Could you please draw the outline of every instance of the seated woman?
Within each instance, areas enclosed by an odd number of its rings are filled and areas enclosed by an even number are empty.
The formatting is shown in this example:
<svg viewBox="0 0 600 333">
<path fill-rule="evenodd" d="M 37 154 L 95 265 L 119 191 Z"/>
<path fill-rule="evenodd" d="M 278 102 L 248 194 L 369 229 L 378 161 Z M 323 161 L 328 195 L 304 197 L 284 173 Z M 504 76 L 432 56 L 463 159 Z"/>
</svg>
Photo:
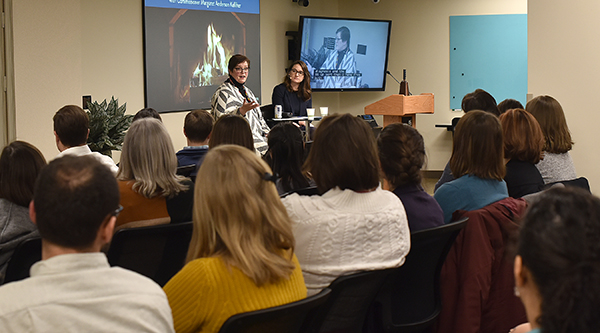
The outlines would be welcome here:
<svg viewBox="0 0 600 333">
<path fill-rule="evenodd" d="M 47 164 L 39 149 L 26 142 L 20 141 L 15 141 L 4 147 L 0 156 L 0 285 L 3 281 L 7 264 L 18 244 L 28 239 L 39 236 L 36 225 L 29 219 L 29 205 L 33 197 L 34 185 L 39 172 Z"/>
<path fill-rule="evenodd" d="M 424 191 L 421 185 L 421 169 L 425 161 L 425 149 L 423 137 L 415 128 L 401 123 L 395 123 L 385 127 L 380 134 L 377 141 L 380 162 L 384 180 L 382 188 L 390 190 L 400 198 L 406 210 L 409 227 L 411 232 L 443 225 L 444 217 L 442 210 L 436 200 Z"/>
<path fill-rule="evenodd" d="M 452 174 L 457 178 L 441 186 L 434 192 L 434 197 L 440 205 L 444 213 L 444 220 L 447 224 L 452 221 L 452 214 L 458 209 L 468 211 L 480 209 L 490 204 L 508 197 L 507 186 L 503 179 L 505 175 L 502 130 L 498 117 L 488 112 L 475 110 L 465 114 L 458 123 L 455 130 L 453 148 L 449 164 Z"/>
<path fill-rule="evenodd" d="M 293 63 L 284 79 L 284 82 L 274 87 L 272 95 L 272 105 L 281 105 L 284 112 L 291 112 L 295 116 L 307 116 L 306 109 L 312 107 L 310 80 L 310 74 L 306 65 L 303 61 L 299 60 Z"/>
<path fill-rule="evenodd" d="M 117 218 L 116 227 L 120 226 L 130 222 L 143 221 L 143 225 L 153 224 L 186 222 L 192 220 L 193 192 L 193 183 L 187 178 L 176 175 L 177 160 L 171 139 L 162 122 L 153 118 L 143 118 L 133 122 L 125 137 L 117 177 L 119 184 L 121 198 L 120 204 L 124 208 Z M 128 226 L 137 226 L 137 224 L 131 224 Z"/>
<path fill-rule="evenodd" d="M 261 155 L 265 153 L 267 149 L 267 142 L 266 137 L 269 131 L 269 128 L 264 119 L 256 97 L 254 95 L 250 89 L 245 86 L 250 70 L 250 60 L 245 55 L 237 54 L 231 57 L 228 62 L 229 78 L 222 84 L 219 87 L 213 95 L 211 101 L 211 112 L 216 121 L 224 114 L 235 114 L 239 115 L 247 120 L 251 129 L 255 148 Z"/>
<path fill-rule="evenodd" d="M 164 286 L 173 314 L 175 330 L 179 332 L 216 332 L 229 317 L 236 314 L 280 305 L 306 298 L 306 289 L 294 250 L 295 244 L 290 220 L 278 196 L 269 167 L 256 155 L 244 148 L 233 145 L 224 145 L 209 150 L 198 174 L 198 182 L 195 192 L 194 227 L 185 267 Z"/>
<path fill-rule="evenodd" d="M 560 104 L 557 100 L 550 96 L 537 96 L 528 102 L 525 109 L 534 116 L 538 122 L 541 128 L 545 138 L 544 151 L 544 158 L 536 166 L 541 174 L 545 184 L 575 179 L 577 177 L 574 165 L 569 153 L 572 148 L 573 144 L 564 113 Z"/>
<path fill-rule="evenodd" d="M 255 150 L 250 127 L 247 121 L 243 117 L 236 115 L 224 115 L 217 120 L 214 125 L 209 142 L 209 149 L 225 144 L 232 144 L 245 147 L 254 152 Z"/>
<path fill-rule="evenodd" d="M 376 270 L 401 266 L 410 248 L 410 234 L 405 210 L 400 199 L 391 192 L 383 190 L 379 187 L 379 165 L 376 142 L 371 129 L 364 121 L 349 114 L 336 114 L 324 118 L 317 128 L 314 141 L 304 167 L 311 174 L 322 196 L 302 196 L 291 194 L 282 200 L 294 224 L 294 233 L 297 244 L 296 252 L 301 265 L 305 281 L 310 295 L 316 294 L 339 276 L 366 270 Z"/>
<path fill-rule="evenodd" d="M 538 170 L 535 166 L 541 159 L 544 140 L 541 128 L 535 118 L 529 113 L 522 109 L 510 109 L 504 113 L 499 118 L 502 126 L 504 145 L 504 157 L 508 161 L 506 165 L 506 174 L 504 178 L 508 189 L 508 195 L 514 198 L 519 198 L 525 195 L 538 192 L 542 190 L 544 186 L 544 182 Z"/>
<path fill-rule="evenodd" d="M 600 308 L 600 235 L 600 200 L 580 189 L 566 188 L 553 188 L 540 194 L 538 200 L 530 207 L 521 224 L 514 267 L 515 281 L 515 293 L 522 299 L 533 332 L 553 333 L 558 332 L 600 332 L 600 322 L 597 313 Z"/>
<path fill-rule="evenodd" d="M 304 158 L 304 143 L 301 131 L 294 125 L 290 123 L 279 124 L 272 128 L 268 136 L 268 141 L 269 149 L 265 155 L 265 159 L 270 166 L 274 173 L 278 178 L 276 184 L 277 191 L 280 195 L 291 191 L 295 189 L 299 189 L 314 186 L 314 181 L 310 180 L 302 171 L 302 166 Z"/>
</svg>

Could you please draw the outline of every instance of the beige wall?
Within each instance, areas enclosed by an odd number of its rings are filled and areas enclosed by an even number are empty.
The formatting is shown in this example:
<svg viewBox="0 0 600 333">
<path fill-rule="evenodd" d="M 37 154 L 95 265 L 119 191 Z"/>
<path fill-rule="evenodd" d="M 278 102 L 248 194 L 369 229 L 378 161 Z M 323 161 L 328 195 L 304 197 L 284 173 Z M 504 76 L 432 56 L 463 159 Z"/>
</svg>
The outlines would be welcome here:
<svg viewBox="0 0 600 333">
<path fill-rule="evenodd" d="M 128 113 L 134 113 L 143 107 L 143 65 L 141 0 L 55 0 L 48 2 L 29 0 L 13 0 L 14 8 L 15 69 L 17 120 L 17 137 L 38 146 L 48 159 L 57 154 L 52 133 L 51 118 L 55 111 L 64 104 L 81 104 L 81 96 L 90 94 L 96 100 L 109 99 L 113 94 L 122 103 L 127 102 Z M 528 0 L 383 0 L 377 5 L 368 0 L 313 0 L 307 9 L 285 0 L 261 0 L 261 27 L 262 101 L 269 101 L 273 85 L 279 84 L 287 65 L 287 30 L 297 30 L 298 16 L 311 15 L 387 19 L 393 20 L 390 50 L 389 70 L 399 78 L 402 68 L 407 68 L 412 93 L 431 92 L 435 94 L 435 114 L 418 116 L 417 127 L 425 138 L 428 155 L 428 169 L 441 170 L 450 156 L 451 136 L 445 130 L 433 127 L 438 123 L 448 123 L 456 114 L 449 110 L 449 15 L 460 15 L 526 13 Z M 397 92 L 398 85 L 390 79 L 386 92 L 314 93 L 314 106 L 329 106 L 332 111 L 362 114 L 364 106 Z M 182 129 L 184 113 L 163 114 L 163 119 L 173 139 L 176 150 L 186 144 Z"/>
<path fill-rule="evenodd" d="M 566 2 L 555 0 L 528 0 L 528 51 L 529 65 L 528 74 L 529 78 L 528 85 L 529 92 L 535 96 L 544 94 L 553 96 L 562 104 L 575 145 L 571 153 L 579 176 L 585 176 L 593 186 L 600 183 L 600 175 L 595 171 L 600 162 L 597 144 L 600 120 L 600 113 L 590 98 L 598 94 L 600 73 L 600 45 L 598 35 L 600 28 L 600 2 L 593 0 L 579 0 Z"/>
</svg>

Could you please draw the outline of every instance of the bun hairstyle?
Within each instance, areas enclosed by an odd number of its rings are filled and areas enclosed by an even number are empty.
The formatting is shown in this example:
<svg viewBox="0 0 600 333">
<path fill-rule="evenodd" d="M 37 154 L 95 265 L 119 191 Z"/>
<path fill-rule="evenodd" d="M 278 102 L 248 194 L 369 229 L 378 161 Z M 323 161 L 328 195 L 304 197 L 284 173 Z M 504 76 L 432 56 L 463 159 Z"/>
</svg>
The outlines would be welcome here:
<svg viewBox="0 0 600 333">
<path fill-rule="evenodd" d="M 415 128 L 401 123 L 395 123 L 385 127 L 380 134 L 377 141 L 380 162 L 383 173 L 383 177 L 389 182 L 393 189 L 409 184 L 420 184 L 422 179 L 421 169 L 425 161 L 425 149 L 423 137 Z"/>
<path fill-rule="evenodd" d="M 522 264 L 531 274 L 541 297 L 541 315 L 537 319 L 543 333 L 574 332 L 600 332 L 600 322 L 598 318 L 598 309 L 600 309 L 600 199 L 583 190 L 575 188 L 554 188 L 540 194 L 538 201 L 532 204 L 522 221 L 516 253 L 522 258 Z"/>
</svg>

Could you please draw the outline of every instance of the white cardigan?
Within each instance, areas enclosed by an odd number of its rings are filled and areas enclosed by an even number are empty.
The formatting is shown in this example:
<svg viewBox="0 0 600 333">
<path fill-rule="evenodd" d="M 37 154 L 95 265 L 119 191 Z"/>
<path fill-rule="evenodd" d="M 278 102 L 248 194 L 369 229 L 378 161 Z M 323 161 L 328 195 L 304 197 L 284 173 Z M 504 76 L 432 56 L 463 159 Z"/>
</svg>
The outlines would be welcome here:
<svg viewBox="0 0 600 333">
<path fill-rule="evenodd" d="M 301 196 L 294 194 L 282 199 L 293 222 L 293 228 L 296 241 L 295 251 L 302 269 L 309 296 L 317 293 L 328 285 L 339 276 L 367 270 L 375 270 L 401 266 L 410 248 L 410 233 L 404 208 L 399 198 L 391 192 L 380 189 L 371 192 L 363 193 L 335 188 L 320 196 Z"/>
</svg>

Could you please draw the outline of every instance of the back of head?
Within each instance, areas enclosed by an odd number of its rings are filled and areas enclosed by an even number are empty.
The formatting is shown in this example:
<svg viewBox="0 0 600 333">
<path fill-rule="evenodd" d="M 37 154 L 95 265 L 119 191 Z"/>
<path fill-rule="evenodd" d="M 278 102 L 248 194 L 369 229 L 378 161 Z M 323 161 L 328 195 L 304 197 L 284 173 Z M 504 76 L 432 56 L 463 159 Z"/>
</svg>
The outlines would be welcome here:
<svg viewBox="0 0 600 333">
<path fill-rule="evenodd" d="M 385 127 L 379 135 L 377 142 L 379 154 L 379 158 L 384 176 L 393 188 L 410 184 L 420 184 L 422 178 L 421 173 L 421 169 L 425 161 L 425 149 L 423 137 L 415 128 L 401 123 L 395 123 Z"/>
<path fill-rule="evenodd" d="M 500 114 L 502 114 L 508 110 L 513 109 L 524 109 L 523 105 L 518 101 L 514 99 L 506 99 L 501 102 L 497 105 Z"/>
<path fill-rule="evenodd" d="M 81 107 L 74 105 L 66 105 L 56 112 L 53 118 L 54 126 L 54 130 L 62 143 L 67 147 L 73 147 L 86 144 L 89 127 L 89 118 L 86 112 Z"/>
<path fill-rule="evenodd" d="M 472 92 L 465 95 L 462 101 L 462 110 L 466 113 L 473 110 L 480 110 L 488 112 L 493 114 L 499 116 L 500 113 L 497 106 L 496 101 L 492 95 L 482 89 L 477 89 Z"/>
<path fill-rule="evenodd" d="M 36 216 L 36 221 L 41 237 L 46 241 L 63 247 L 75 249 L 87 249 L 94 241 L 101 224 L 108 216 L 118 208 L 119 202 L 119 189 L 115 178 L 109 169 L 91 156 L 65 156 L 49 163 L 41 172 L 35 185 L 34 204 Z"/>
<path fill-rule="evenodd" d="M 270 165 L 274 173 L 281 178 L 284 191 L 290 191 L 295 188 L 301 188 L 308 187 L 309 184 L 302 172 L 302 167 L 304 155 L 303 138 L 300 129 L 296 126 L 290 123 L 277 124 L 272 128 L 268 135 L 269 152 L 271 155 Z"/>
<path fill-rule="evenodd" d="M 144 118 L 133 122 L 125 137 L 117 176 L 118 180 L 134 180 L 133 190 L 148 198 L 161 195 L 168 197 L 173 196 L 186 188 L 180 182 L 183 178 L 176 175 L 177 160 L 171 139 L 162 122 L 153 118 Z"/>
<path fill-rule="evenodd" d="M 504 145 L 504 157 L 508 159 L 515 159 L 535 164 L 539 162 L 541 158 L 544 141 L 543 133 L 537 121 L 534 116 L 522 109 L 510 109 L 499 117 L 502 126 Z"/>
<path fill-rule="evenodd" d="M 270 168 L 255 154 L 247 149 L 234 145 L 223 145 L 209 150 L 199 171 L 194 196 L 194 231 L 188 252 L 187 261 L 203 257 L 219 256 L 227 263 L 238 268 L 259 286 L 268 282 L 275 282 L 290 275 L 294 268 L 291 259 L 294 243 L 290 220 L 272 181 L 264 175 L 272 173 Z"/>
<path fill-rule="evenodd" d="M 184 132 L 186 136 L 190 141 L 195 142 L 204 142 L 209 136 L 212 130 L 213 126 L 213 117 L 208 111 L 204 110 L 193 110 L 186 115 L 184 122 Z"/>
<path fill-rule="evenodd" d="M 254 143 L 251 129 L 246 119 L 238 115 L 228 114 L 220 117 L 214 124 L 209 143 L 209 147 L 212 148 L 225 144 L 232 144 L 245 147 L 254 152 Z"/>
<path fill-rule="evenodd" d="M 482 111 L 476 110 L 467 113 L 461 118 L 456 127 L 453 142 L 453 146 L 452 155 L 449 162 L 452 173 L 456 179 L 465 175 L 470 174 L 483 179 L 489 179 L 502 180 L 506 174 L 504 160 L 502 129 L 498 117 L 490 113 Z"/>
<path fill-rule="evenodd" d="M 518 244 L 518 253 L 521 257 L 523 266 L 530 272 L 541 297 L 541 315 L 538 319 L 542 332 L 600 332 L 600 324 L 596 314 L 600 306 L 600 200 L 585 191 L 574 188 L 553 188 L 541 194 L 538 201 L 532 204 L 522 221 Z"/>
<path fill-rule="evenodd" d="M 569 131 L 563 110 L 559 102 L 551 96 L 542 95 L 534 98 L 527 103 L 526 110 L 534 115 L 540 125 L 545 137 L 544 151 L 559 154 L 565 153 L 572 149 L 573 142 Z"/>
<path fill-rule="evenodd" d="M 153 118 L 162 121 L 162 119 L 159 112 L 152 108 L 144 108 L 139 111 L 135 114 L 133 119 L 132 122 L 134 122 L 137 120 L 145 118 Z"/>
<path fill-rule="evenodd" d="M 305 169 L 310 172 L 320 192 L 324 193 L 336 186 L 343 190 L 348 189 L 355 191 L 362 191 L 374 189 L 379 185 L 379 164 L 375 139 L 371 129 L 363 120 L 348 114 L 334 114 L 323 119 L 317 128 L 312 146 L 305 164 Z"/>
<path fill-rule="evenodd" d="M 20 206 L 27 207 L 33 198 L 33 192 L 36 179 L 40 171 L 46 164 L 46 160 L 38 149 L 29 143 L 21 141 L 14 141 L 4 148 L 0 157 L 0 197 Z"/>
</svg>

